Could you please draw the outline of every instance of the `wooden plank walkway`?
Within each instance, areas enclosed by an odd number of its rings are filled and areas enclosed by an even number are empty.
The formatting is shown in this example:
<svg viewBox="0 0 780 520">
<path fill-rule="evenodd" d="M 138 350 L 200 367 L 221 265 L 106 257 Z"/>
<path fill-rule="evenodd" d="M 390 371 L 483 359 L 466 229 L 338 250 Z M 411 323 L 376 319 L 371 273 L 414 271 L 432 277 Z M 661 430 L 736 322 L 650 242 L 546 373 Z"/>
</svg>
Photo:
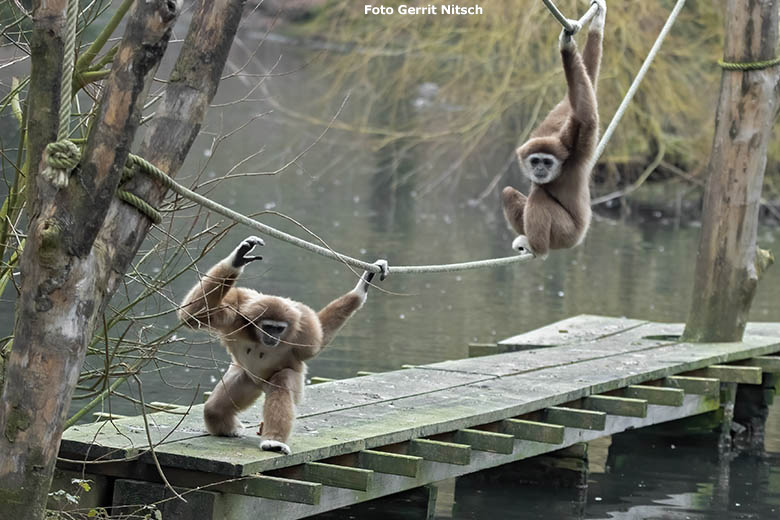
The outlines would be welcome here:
<svg viewBox="0 0 780 520">
<path fill-rule="evenodd" d="M 202 404 L 147 415 L 155 454 L 173 485 L 192 487 L 242 477 L 230 483 L 212 486 L 214 513 L 233 519 L 264 517 L 280 519 L 298 518 L 537 455 L 610 434 L 711 411 L 719 406 L 718 381 L 760 383 L 761 370 L 777 372 L 780 347 L 780 323 L 751 324 L 742 343 L 688 344 L 677 341 L 683 325 L 585 315 L 568 319 L 503 341 L 495 346 L 482 346 L 478 352 L 504 352 L 495 355 L 438 363 L 309 386 L 290 443 L 294 454 L 286 456 L 261 451 L 254 431 L 262 411 L 262 401 L 240 416 L 244 424 L 253 424 L 240 439 L 208 437 L 202 425 Z M 156 476 L 142 417 L 133 417 L 70 428 L 64 435 L 60 455 L 70 460 L 131 461 L 89 465 L 86 470 L 126 479 L 155 480 Z M 669 377 L 695 371 L 697 377 Z"/>
</svg>

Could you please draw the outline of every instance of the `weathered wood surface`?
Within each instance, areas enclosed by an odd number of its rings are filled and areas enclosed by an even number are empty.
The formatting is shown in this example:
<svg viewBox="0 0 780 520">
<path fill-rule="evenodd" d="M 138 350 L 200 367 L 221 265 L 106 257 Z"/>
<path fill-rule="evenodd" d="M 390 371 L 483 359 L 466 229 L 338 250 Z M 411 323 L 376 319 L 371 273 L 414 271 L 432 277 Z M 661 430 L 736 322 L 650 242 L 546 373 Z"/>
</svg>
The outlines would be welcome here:
<svg viewBox="0 0 780 520">
<path fill-rule="evenodd" d="M 307 517 L 319 513 L 428 484 L 490 468 L 568 447 L 600 437 L 661 422 L 690 416 L 714 410 L 720 405 L 716 396 L 686 395 L 683 405 L 674 408 L 650 405 L 647 417 L 643 418 L 608 416 L 604 431 L 581 430 L 567 428 L 562 444 L 553 444 L 516 440 L 512 454 L 504 454 L 479 451 L 473 451 L 469 465 L 443 464 L 424 460 L 417 479 L 387 474 L 374 474 L 371 486 L 365 493 L 330 487 L 324 487 L 320 504 L 313 506 L 289 503 L 277 500 L 260 499 L 235 495 L 224 495 L 220 505 L 225 518 L 272 518 L 290 520 Z"/>
<path fill-rule="evenodd" d="M 154 449 L 160 462 L 165 466 L 236 476 L 275 469 L 472 427 L 526 414 L 600 393 L 613 391 L 713 365 L 763 356 L 780 350 L 780 324 L 774 324 L 776 336 L 769 335 L 772 325 L 762 325 L 765 335 L 747 336 L 742 343 L 689 344 L 657 339 L 648 341 L 644 336 L 663 336 L 681 330 L 681 325 L 643 323 L 603 339 L 559 347 L 435 364 L 319 385 L 310 388 L 290 443 L 293 455 L 285 456 L 260 451 L 256 437 L 250 428 L 240 439 L 205 436 L 202 423 L 202 407 L 194 406 L 177 430 L 172 431 L 182 416 L 162 412 L 149 415 L 153 440 L 166 439 Z M 107 428 L 105 423 L 77 426 L 66 432 L 62 452 L 71 458 L 83 458 L 88 449 L 91 458 L 139 456 L 142 461 L 151 461 L 142 421 L 138 418 L 113 421 L 120 429 Z M 241 416 L 246 423 L 258 423 L 262 401 Z M 662 406 L 670 415 L 680 413 L 675 407 Z"/>
<path fill-rule="evenodd" d="M 591 315 L 580 315 L 572 318 L 568 318 L 531 331 L 508 338 L 499 342 L 498 345 L 507 345 L 533 347 L 549 347 L 601 339 L 646 323 L 643 321 Z"/>
</svg>

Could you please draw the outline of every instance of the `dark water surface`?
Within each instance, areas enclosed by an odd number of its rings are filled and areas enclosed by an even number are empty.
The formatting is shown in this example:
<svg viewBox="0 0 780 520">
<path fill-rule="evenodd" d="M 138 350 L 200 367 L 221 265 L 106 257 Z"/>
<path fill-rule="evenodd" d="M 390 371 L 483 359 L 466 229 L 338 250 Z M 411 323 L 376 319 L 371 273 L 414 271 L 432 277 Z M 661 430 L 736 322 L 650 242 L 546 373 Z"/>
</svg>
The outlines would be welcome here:
<svg viewBox="0 0 780 520">
<path fill-rule="evenodd" d="M 276 65 L 276 73 L 295 72 L 266 78 L 267 91 L 253 89 L 261 79 L 251 75 L 225 80 L 215 102 L 226 104 L 248 95 L 247 101 L 213 109 L 180 178 L 206 180 L 219 177 L 235 167 L 234 174 L 282 170 L 274 175 L 241 176 L 219 183 L 208 195 L 242 212 L 276 211 L 296 218 L 338 250 L 365 259 L 388 258 L 392 264 L 446 263 L 509 255 L 512 236 L 504 224 L 495 190 L 474 202 L 506 163 L 512 148 L 511 133 L 497 138 L 497 144 L 458 164 L 459 142 L 387 145 L 377 136 L 332 128 L 319 138 L 324 129 L 292 116 L 290 110 L 328 122 L 340 104 L 317 102 L 332 87 L 318 81 L 328 58 L 316 51 L 266 42 L 254 55 L 260 35 L 245 31 L 231 58 L 231 70 L 248 63 L 244 73 L 257 74 Z M 675 221 L 672 216 L 650 211 L 625 220 L 597 218 L 585 243 L 574 250 L 554 253 L 546 260 L 496 269 L 437 275 L 392 276 L 380 285 L 390 293 L 372 290 L 365 308 L 345 327 L 338 339 L 310 364 L 310 375 L 337 378 L 352 377 L 357 370 L 382 371 L 397 369 L 403 364 L 420 364 L 467 357 L 467 343 L 494 341 L 577 314 L 586 313 L 679 322 L 684 321 L 691 302 L 692 277 L 699 226 Z M 719 465 L 712 446 L 652 446 L 637 437 L 620 442 L 620 451 L 604 442 L 592 450 L 592 480 L 584 507 L 567 491 L 539 490 L 497 481 L 486 487 L 464 481 L 443 486 L 437 518 L 482 519 L 600 518 L 609 519 L 780 519 L 780 405 L 774 405 L 767 432 L 767 458 L 743 458 Z M 267 293 L 289 296 L 317 307 L 353 287 L 357 276 L 341 265 L 267 238 L 264 259 L 247 267 L 243 282 Z M 188 353 L 188 357 L 168 355 L 177 365 L 163 363 L 144 374 L 145 399 L 188 404 L 213 385 L 228 360 L 222 349 L 205 335 L 179 330 L 176 337 L 194 341 L 194 345 L 171 344 L 170 352 Z M 753 321 L 780 321 L 780 269 L 774 267 L 762 281 L 751 312 Z M 148 314 L 172 308 L 197 277 L 189 271 L 164 290 Z M 339 119 L 370 110 L 370 86 L 356 85 Z M 223 256 L 251 231 L 235 227 L 221 245 L 198 265 L 203 270 Z M 176 236 L 185 234 L 197 209 L 177 213 L 171 229 Z M 759 230 L 760 246 L 778 248 L 779 229 L 763 228 Z M 171 315 L 147 322 L 151 330 L 136 331 L 138 337 L 176 325 Z M 279 217 L 267 214 L 261 220 L 302 236 L 302 232 Z M 132 414 L 133 406 L 120 399 L 112 399 L 113 411 Z M 10 331 L 13 310 L 6 303 L 2 320 Z M 405 513 L 377 512 L 372 518 L 403 518 Z M 238 130 L 212 150 L 214 138 Z M 497 186 L 517 181 L 506 177 Z M 270 96 L 288 112 L 269 102 Z"/>
</svg>

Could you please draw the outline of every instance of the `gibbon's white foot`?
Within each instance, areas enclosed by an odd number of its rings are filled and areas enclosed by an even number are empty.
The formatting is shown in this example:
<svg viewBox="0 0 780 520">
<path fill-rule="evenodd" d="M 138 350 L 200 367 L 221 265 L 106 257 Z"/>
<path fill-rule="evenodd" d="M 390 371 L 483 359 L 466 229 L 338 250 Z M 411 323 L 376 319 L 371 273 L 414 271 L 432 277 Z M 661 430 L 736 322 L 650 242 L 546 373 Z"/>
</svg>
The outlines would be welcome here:
<svg viewBox="0 0 780 520">
<path fill-rule="evenodd" d="M 233 268 L 240 269 L 247 264 L 253 261 L 262 260 L 262 256 L 246 256 L 257 246 L 264 246 L 264 242 L 260 237 L 255 236 L 248 237 L 237 246 L 228 258 L 230 264 Z"/>
<path fill-rule="evenodd" d="M 591 20 L 590 26 L 589 30 L 603 32 L 604 27 L 605 23 L 607 8 L 605 0 L 592 0 L 590 5 L 597 4 L 599 8 L 596 14 Z"/>
<path fill-rule="evenodd" d="M 536 253 L 532 248 L 529 241 L 527 236 L 523 235 L 519 235 L 513 240 L 512 244 L 512 248 L 516 251 L 521 254 L 530 254 L 534 257 L 540 257 Z M 547 255 L 544 255 L 539 258 L 546 258 Z"/>
<path fill-rule="evenodd" d="M 281 453 L 289 456 L 292 452 L 288 445 L 282 442 L 274 440 L 266 439 L 268 440 L 262 440 L 260 444 L 261 449 L 265 451 L 269 451 Z"/>
</svg>

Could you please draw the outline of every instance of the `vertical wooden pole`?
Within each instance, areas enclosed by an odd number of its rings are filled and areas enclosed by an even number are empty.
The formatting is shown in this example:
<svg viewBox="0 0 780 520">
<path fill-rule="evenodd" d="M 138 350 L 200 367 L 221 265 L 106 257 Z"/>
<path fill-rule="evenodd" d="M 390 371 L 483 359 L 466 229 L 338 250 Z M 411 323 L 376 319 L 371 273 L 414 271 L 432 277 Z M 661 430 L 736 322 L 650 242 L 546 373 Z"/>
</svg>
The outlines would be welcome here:
<svg viewBox="0 0 780 520">
<path fill-rule="evenodd" d="M 710 175 L 705 192 L 702 228 L 697 258 L 692 303 L 684 334 L 686 340 L 704 342 L 739 341 L 742 337 L 757 284 L 763 270 L 771 264 L 771 254 L 756 247 L 757 221 L 768 143 L 777 112 L 780 75 L 780 65 L 760 70 L 744 71 L 723 70 L 715 124 L 715 136 L 709 166 Z M 778 40 L 778 0 L 728 0 L 726 12 L 726 32 L 724 62 L 754 62 L 772 59 L 776 56 Z"/>
</svg>

